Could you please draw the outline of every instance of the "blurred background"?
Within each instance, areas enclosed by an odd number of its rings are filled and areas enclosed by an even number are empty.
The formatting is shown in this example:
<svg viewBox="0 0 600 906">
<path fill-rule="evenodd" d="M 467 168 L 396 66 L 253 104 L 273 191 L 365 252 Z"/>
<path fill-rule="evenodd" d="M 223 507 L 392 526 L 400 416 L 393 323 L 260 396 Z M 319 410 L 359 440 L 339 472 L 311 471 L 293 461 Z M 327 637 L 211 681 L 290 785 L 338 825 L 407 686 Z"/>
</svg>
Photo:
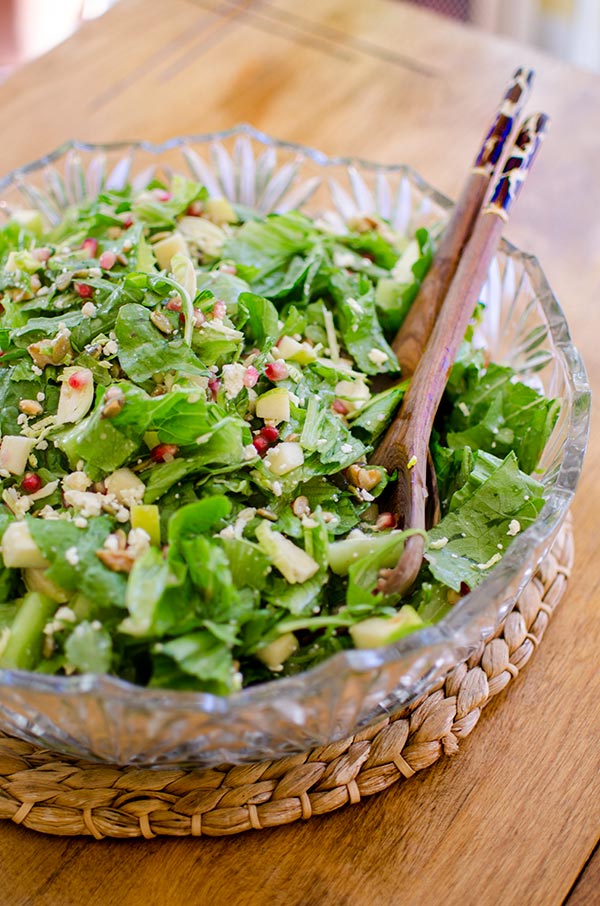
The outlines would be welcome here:
<svg viewBox="0 0 600 906">
<path fill-rule="evenodd" d="M 600 0 L 393 0 L 425 7 L 442 15 L 470 23 L 485 30 L 510 37 L 543 48 L 552 54 L 583 68 L 600 72 Z M 71 35 L 85 20 L 98 17 L 120 0 L 0 0 L 0 81 L 20 65 L 44 53 Z M 165 14 L 170 1 L 165 0 Z"/>
</svg>

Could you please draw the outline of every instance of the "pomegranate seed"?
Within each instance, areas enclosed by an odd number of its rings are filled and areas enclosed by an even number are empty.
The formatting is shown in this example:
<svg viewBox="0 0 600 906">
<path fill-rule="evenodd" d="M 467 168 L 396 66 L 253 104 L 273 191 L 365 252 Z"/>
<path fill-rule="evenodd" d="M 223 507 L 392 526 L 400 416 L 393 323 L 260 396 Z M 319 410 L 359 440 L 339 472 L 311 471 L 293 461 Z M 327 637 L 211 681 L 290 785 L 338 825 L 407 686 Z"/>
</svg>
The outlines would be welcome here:
<svg viewBox="0 0 600 906">
<path fill-rule="evenodd" d="M 41 262 L 46 262 L 50 258 L 52 253 L 50 249 L 45 247 L 41 247 L 32 250 L 32 254 L 35 259 Z"/>
<path fill-rule="evenodd" d="M 259 455 L 263 456 L 266 452 L 269 446 L 269 442 L 265 438 L 260 435 L 254 437 L 252 442 Z"/>
<path fill-rule="evenodd" d="M 259 374 L 256 368 L 252 365 L 247 367 L 243 380 L 243 384 L 248 388 L 254 387 L 259 379 Z"/>
<path fill-rule="evenodd" d="M 269 425 L 263 427 L 260 431 L 260 436 L 265 439 L 268 443 L 272 443 L 276 441 L 279 437 L 279 430 L 274 426 L 267 426 Z"/>
<path fill-rule="evenodd" d="M 153 461 L 158 463 L 163 462 L 169 462 L 173 460 L 179 451 L 179 446 L 165 443 L 156 445 L 150 452 L 150 457 Z"/>
<path fill-rule="evenodd" d="M 194 201 L 187 207 L 186 214 L 193 216 L 201 216 L 203 210 L 203 206 L 202 202 L 198 201 Z"/>
<path fill-rule="evenodd" d="M 461 596 L 463 596 L 467 595 L 470 591 L 471 590 L 469 586 L 466 582 L 462 581 L 461 582 L 460 586 L 460 590 L 459 592 Z"/>
<path fill-rule="evenodd" d="M 33 472 L 26 472 L 21 483 L 22 490 L 29 494 L 37 492 L 42 486 L 42 482 L 39 476 Z"/>
<path fill-rule="evenodd" d="M 158 189 L 155 193 L 157 200 L 164 203 L 170 201 L 172 197 L 171 193 L 165 190 Z"/>
<path fill-rule="evenodd" d="M 126 213 L 122 216 L 121 220 L 123 228 L 128 229 L 133 225 L 133 218 L 131 213 Z"/>
<path fill-rule="evenodd" d="M 89 375 L 86 371 L 73 372 L 69 377 L 68 382 L 69 386 L 73 389 L 81 389 L 89 383 Z"/>
<path fill-rule="evenodd" d="M 397 524 L 397 520 L 395 516 L 390 512 L 384 512 L 379 514 L 374 527 L 378 530 L 382 530 L 391 529 L 395 528 Z"/>
<path fill-rule="evenodd" d="M 221 320 L 225 317 L 226 313 L 226 303 L 220 300 L 215 302 L 212 311 L 212 316 L 214 319 Z"/>
<path fill-rule="evenodd" d="M 194 327 L 198 328 L 202 326 L 206 319 L 204 313 L 199 309 L 194 309 Z"/>
<path fill-rule="evenodd" d="M 87 237 L 83 242 L 81 248 L 85 250 L 89 258 L 95 258 L 97 253 L 98 247 L 98 239 L 91 237 Z"/>
<path fill-rule="evenodd" d="M 111 250 L 107 250 L 100 255 L 99 262 L 100 267 L 109 271 L 114 265 L 116 263 L 117 257 L 115 252 Z"/>
<path fill-rule="evenodd" d="M 213 400 L 216 401 L 218 392 L 221 385 L 220 379 L 214 378 L 208 380 L 208 389 L 210 390 Z"/>
<path fill-rule="evenodd" d="M 334 399 L 332 404 L 332 408 L 336 413 L 344 415 L 348 414 L 348 408 L 342 400 L 338 399 Z"/>
<path fill-rule="evenodd" d="M 180 298 L 175 297 L 170 299 L 169 299 L 165 306 L 166 310 L 177 312 L 182 312 L 182 303 Z"/>
<path fill-rule="evenodd" d="M 274 382 L 286 379 L 289 374 L 287 365 L 279 360 L 272 363 L 268 363 L 265 368 L 265 374 L 268 379 Z"/>
<path fill-rule="evenodd" d="M 86 284 L 79 283 L 75 283 L 74 286 L 75 290 L 81 298 L 88 298 L 92 297 L 94 293 L 94 288 Z"/>
</svg>

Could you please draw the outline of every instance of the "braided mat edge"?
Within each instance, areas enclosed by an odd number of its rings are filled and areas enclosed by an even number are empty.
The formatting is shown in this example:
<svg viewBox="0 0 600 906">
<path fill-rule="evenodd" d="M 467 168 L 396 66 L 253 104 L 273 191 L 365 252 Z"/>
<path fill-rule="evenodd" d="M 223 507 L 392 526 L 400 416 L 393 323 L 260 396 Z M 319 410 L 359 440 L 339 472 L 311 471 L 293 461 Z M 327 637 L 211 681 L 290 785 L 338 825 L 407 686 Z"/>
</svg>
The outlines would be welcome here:
<svg viewBox="0 0 600 906">
<path fill-rule="evenodd" d="M 0 733 L 0 817 L 34 830 L 57 835 L 91 835 L 97 839 L 196 835 L 220 836 L 281 825 L 324 814 L 373 795 L 433 764 L 443 755 L 455 755 L 461 741 L 474 729 L 486 704 L 517 676 L 540 642 L 553 611 L 565 591 L 573 560 L 572 524 L 567 519 L 546 559 L 502 625 L 467 661 L 457 665 L 425 696 L 397 715 L 389 716 L 351 737 L 298 755 L 244 765 L 192 770 L 173 769 L 157 770 L 99 765 L 63 756 Z"/>
</svg>

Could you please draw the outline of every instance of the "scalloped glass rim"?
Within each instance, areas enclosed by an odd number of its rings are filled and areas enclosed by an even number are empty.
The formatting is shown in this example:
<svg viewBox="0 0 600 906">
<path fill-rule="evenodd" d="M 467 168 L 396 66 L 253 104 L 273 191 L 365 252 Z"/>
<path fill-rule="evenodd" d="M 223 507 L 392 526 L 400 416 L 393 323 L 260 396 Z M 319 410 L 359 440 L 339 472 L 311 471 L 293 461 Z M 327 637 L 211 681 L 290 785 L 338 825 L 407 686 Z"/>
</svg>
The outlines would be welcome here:
<svg viewBox="0 0 600 906">
<path fill-rule="evenodd" d="M 572 499 L 582 467 L 589 429 L 590 391 L 582 359 L 571 341 L 565 317 L 535 257 L 524 253 L 504 239 L 499 253 L 521 262 L 536 292 L 556 354 L 564 370 L 569 394 L 568 428 L 559 470 L 538 521 L 514 541 L 506 555 L 480 586 L 463 598 L 443 621 L 382 649 L 342 651 L 307 672 L 245 689 L 226 698 L 204 693 L 146 689 L 109 676 L 56 677 L 24 671 L 0 670 L 0 691 L 8 686 L 15 695 L 30 692 L 63 698 L 93 693 L 96 698 L 126 705 L 133 701 L 148 716 L 157 708 L 172 707 L 175 714 L 215 715 L 235 735 L 235 723 L 249 710 L 278 712 L 277 700 L 289 707 L 340 673 L 351 678 L 380 671 L 386 665 L 402 665 L 394 691 L 383 701 L 371 701 L 370 711 L 358 708 L 361 727 L 380 712 L 421 695 L 438 677 L 473 651 L 484 636 L 490 634 L 513 606 L 516 597 L 530 579 L 560 528 Z M 349 168 L 373 174 L 401 174 L 444 211 L 453 204 L 410 167 L 402 164 L 383 165 L 353 157 L 329 157 L 320 151 L 297 144 L 276 140 L 246 124 L 218 132 L 174 138 L 160 144 L 127 141 L 99 144 L 69 140 L 49 154 L 12 171 L 0 181 L 0 197 L 9 189 L 23 185 L 25 178 L 75 151 L 94 153 L 122 151 L 124 157 L 132 157 L 141 150 L 155 157 L 174 149 L 219 142 L 243 136 L 267 148 L 292 153 L 323 168 Z M 347 715 L 355 712 L 345 707 L 339 721 L 334 714 L 316 734 L 313 727 L 303 742 L 301 731 L 296 740 L 267 733 L 264 755 L 272 757 L 348 734 L 356 727 Z M 231 758 L 241 761 L 261 757 L 263 746 L 258 738 L 241 746 L 215 748 L 209 762 Z M 0 698 L 0 715 L 8 716 L 11 730 L 33 739 L 41 729 L 33 722 L 15 721 L 15 714 L 6 712 Z M 100 759 L 106 756 L 65 732 L 63 742 L 52 742 L 65 751 L 79 751 Z M 165 740 L 160 752 L 149 756 L 147 760 L 170 764 L 177 754 L 176 740 Z M 202 751 L 186 750 L 185 761 L 204 762 Z M 131 756 L 126 747 L 123 753 L 127 760 L 144 762 L 143 751 Z M 286 718 L 300 729 L 303 709 Z M 0 212 L 8 206 L 0 199 Z"/>
</svg>

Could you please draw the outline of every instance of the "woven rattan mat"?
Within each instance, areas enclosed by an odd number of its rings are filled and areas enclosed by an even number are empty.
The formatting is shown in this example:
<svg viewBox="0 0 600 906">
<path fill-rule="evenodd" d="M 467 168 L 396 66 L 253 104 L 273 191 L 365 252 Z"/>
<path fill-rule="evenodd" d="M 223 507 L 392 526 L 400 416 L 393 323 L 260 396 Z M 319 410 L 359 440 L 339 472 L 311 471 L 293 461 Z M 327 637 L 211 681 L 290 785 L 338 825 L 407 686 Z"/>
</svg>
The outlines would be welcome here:
<svg viewBox="0 0 600 906">
<path fill-rule="evenodd" d="M 573 559 L 572 525 L 567 521 L 537 573 L 493 638 L 488 639 L 467 661 L 456 666 L 433 690 L 406 710 L 383 719 L 354 736 L 298 755 L 244 765 L 192 770 L 102 766 L 61 755 L 0 733 L 0 817 L 37 831 L 55 834 L 126 838 L 165 835 L 229 835 L 254 828 L 264 829 L 324 814 L 379 792 L 427 767 L 443 756 L 457 753 L 460 741 L 473 730 L 486 704 L 518 675 L 542 638 L 552 612 L 565 591 Z"/>
</svg>

